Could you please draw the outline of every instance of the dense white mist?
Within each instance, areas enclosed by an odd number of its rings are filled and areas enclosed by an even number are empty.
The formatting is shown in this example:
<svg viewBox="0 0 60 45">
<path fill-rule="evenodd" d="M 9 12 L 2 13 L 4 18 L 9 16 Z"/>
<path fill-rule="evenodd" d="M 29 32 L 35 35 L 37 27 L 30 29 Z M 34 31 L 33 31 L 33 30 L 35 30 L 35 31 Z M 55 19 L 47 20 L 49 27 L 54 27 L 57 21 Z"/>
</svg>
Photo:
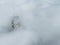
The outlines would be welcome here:
<svg viewBox="0 0 60 45">
<path fill-rule="evenodd" d="M 60 0 L 0 0 L 0 45 L 60 45 Z M 15 31 L 13 30 L 11 26 L 13 25 L 11 23 L 14 16 L 19 16 L 20 17 L 19 21 L 20 20 L 21 27 Z"/>
</svg>

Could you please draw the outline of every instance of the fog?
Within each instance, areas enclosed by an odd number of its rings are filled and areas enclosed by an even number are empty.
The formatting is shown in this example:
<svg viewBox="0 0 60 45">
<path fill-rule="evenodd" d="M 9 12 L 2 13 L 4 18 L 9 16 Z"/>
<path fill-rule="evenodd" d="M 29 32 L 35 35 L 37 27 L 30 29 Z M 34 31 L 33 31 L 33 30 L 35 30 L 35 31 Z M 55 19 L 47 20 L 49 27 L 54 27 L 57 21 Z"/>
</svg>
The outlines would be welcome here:
<svg viewBox="0 0 60 45">
<path fill-rule="evenodd" d="M 60 45 L 60 0 L 0 0 L 0 45 Z M 17 16 L 14 18 L 12 17 Z M 15 18 L 18 17 L 20 18 Z"/>
</svg>

